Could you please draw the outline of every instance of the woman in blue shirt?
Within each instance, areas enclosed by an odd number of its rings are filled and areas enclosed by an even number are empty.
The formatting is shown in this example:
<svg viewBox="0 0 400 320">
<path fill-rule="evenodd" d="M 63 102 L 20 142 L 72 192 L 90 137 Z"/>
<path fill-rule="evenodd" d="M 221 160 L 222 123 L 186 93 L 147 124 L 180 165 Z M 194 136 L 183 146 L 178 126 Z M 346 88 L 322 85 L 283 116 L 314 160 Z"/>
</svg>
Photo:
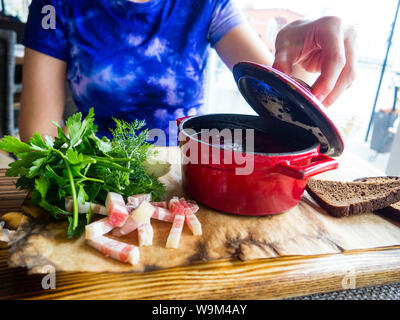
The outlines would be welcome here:
<svg viewBox="0 0 400 320">
<path fill-rule="evenodd" d="M 241 13 L 231 0 L 77 0 L 32 0 L 24 38 L 25 51 L 22 102 L 19 127 L 21 139 L 25 141 L 37 130 L 43 135 L 57 135 L 52 120 L 61 123 L 65 98 L 65 78 L 69 82 L 75 103 L 84 114 L 93 106 L 100 135 L 107 135 L 113 116 L 127 120 L 144 119 L 149 129 L 158 128 L 164 130 L 168 137 L 168 123 L 180 117 L 202 113 L 204 72 L 210 47 L 214 48 L 229 68 L 239 61 L 247 60 L 273 66 L 290 75 L 298 65 L 311 72 L 322 72 L 313 87 L 313 93 L 328 106 L 334 102 L 343 90 L 349 87 L 354 77 L 354 32 L 352 28 L 345 27 L 337 17 L 325 17 L 315 21 L 297 21 L 287 26 L 278 34 L 275 59 L 250 27 Z"/>
</svg>

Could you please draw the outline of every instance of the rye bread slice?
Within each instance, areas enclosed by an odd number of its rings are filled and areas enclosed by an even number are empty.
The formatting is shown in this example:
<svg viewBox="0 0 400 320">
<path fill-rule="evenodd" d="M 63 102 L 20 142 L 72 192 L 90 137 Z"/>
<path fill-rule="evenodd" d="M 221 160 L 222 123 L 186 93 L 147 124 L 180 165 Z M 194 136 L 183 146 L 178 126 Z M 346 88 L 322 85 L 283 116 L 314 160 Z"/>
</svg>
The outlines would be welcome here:
<svg viewBox="0 0 400 320">
<path fill-rule="evenodd" d="M 382 209 L 375 211 L 378 213 L 388 218 L 396 221 L 400 221 L 400 202 L 398 202 Z"/>
<path fill-rule="evenodd" d="M 309 179 L 307 183 L 306 190 L 317 203 L 331 215 L 338 217 L 342 217 L 376 211 L 382 209 L 400 201 L 400 180 L 369 183 L 361 182 L 344 182 L 321 180 L 313 179 Z"/>
<path fill-rule="evenodd" d="M 353 182 L 357 182 L 372 183 L 386 183 L 396 181 L 400 181 L 400 177 L 394 176 L 381 176 L 379 177 L 367 177 L 355 179 Z"/>
<path fill-rule="evenodd" d="M 400 202 L 396 202 L 398 203 L 393 204 L 382 209 L 377 210 L 376 212 L 388 218 L 398 221 L 400 221 Z M 388 176 L 384 176 L 386 177 L 370 177 L 362 178 L 354 180 L 354 182 L 374 183 L 379 182 L 381 182 L 400 181 L 400 177 Z"/>
</svg>

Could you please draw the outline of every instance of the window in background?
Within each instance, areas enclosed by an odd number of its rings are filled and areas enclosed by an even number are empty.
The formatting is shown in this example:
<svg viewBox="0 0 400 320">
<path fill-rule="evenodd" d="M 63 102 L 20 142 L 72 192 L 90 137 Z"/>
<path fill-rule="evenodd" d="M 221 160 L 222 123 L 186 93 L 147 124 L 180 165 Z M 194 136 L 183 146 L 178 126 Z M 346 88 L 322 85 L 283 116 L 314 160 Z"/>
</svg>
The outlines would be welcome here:
<svg viewBox="0 0 400 320">
<path fill-rule="evenodd" d="M 396 148 L 386 145 L 382 148 L 371 145 L 373 132 L 383 131 L 384 143 L 393 143 L 399 121 L 398 116 L 388 117 L 390 121 L 390 128 L 379 127 L 379 123 L 372 128 L 368 142 L 364 141 L 378 85 L 396 7 L 398 0 L 392 0 L 376 2 L 371 0 L 365 1 L 358 0 L 352 1 L 314 0 L 300 2 L 295 0 L 264 1 L 260 0 L 236 0 L 254 29 L 270 50 L 274 54 L 274 43 L 277 32 L 286 24 L 298 19 L 314 19 L 328 15 L 335 15 L 356 26 L 359 33 L 359 46 L 357 66 L 357 77 L 351 88 L 346 91 L 333 106 L 328 109 L 328 113 L 338 126 L 343 130 L 346 141 L 346 149 L 362 157 L 384 172 L 386 171 L 390 152 Z M 215 61 L 213 83 L 214 87 L 209 98 L 208 113 L 233 113 L 254 114 L 253 110 L 247 104 L 238 91 L 231 72 L 226 68 L 216 56 Z M 395 88 L 400 86 L 400 26 L 398 26 L 392 41 L 392 46 L 379 97 L 376 110 L 391 110 L 394 106 L 394 98 Z M 397 151 L 400 164 L 400 146 Z M 394 108 L 400 108 L 400 101 Z M 400 174 L 392 171 L 391 174 Z M 276 25 L 276 33 L 273 32 Z"/>
<path fill-rule="evenodd" d="M 270 43 L 273 43 L 275 40 L 276 34 L 278 30 L 278 24 L 276 19 L 274 18 L 270 18 L 267 25 L 266 36 L 266 41 Z"/>
<path fill-rule="evenodd" d="M 212 85 L 215 87 L 207 91 L 212 95 L 208 99 L 209 104 L 208 109 L 208 113 L 223 113 L 227 112 L 232 113 L 256 114 L 247 103 L 238 91 L 231 72 L 217 56 L 210 59 L 210 72 L 214 73 Z M 243 11 L 250 24 L 272 53 L 275 52 L 274 44 L 277 33 L 286 24 L 305 17 L 303 15 L 285 8 L 258 8 L 253 6 L 250 0 L 248 4 L 243 0 L 237 3 L 242 6 Z M 212 52 L 212 55 L 216 56 L 215 52 Z"/>
<path fill-rule="evenodd" d="M 27 22 L 26 21 L 28 14 L 28 8 L 31 1 L 29 0 L 3 0 L 3 1 L 5 5 L 5 11 L 7 16 L 10 16 L 14 17 L 23 22 Z"/>
</svg>

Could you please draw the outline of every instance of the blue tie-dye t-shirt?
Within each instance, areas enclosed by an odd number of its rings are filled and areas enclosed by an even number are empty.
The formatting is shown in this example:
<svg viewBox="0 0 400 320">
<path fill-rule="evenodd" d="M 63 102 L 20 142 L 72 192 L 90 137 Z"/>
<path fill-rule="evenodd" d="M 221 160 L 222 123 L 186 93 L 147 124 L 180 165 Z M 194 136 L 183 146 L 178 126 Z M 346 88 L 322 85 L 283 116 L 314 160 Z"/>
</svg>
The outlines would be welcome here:
<svg viewBox="0 0 400 320">
<path fill-rule="evenodd" d="M 90 107 L 94 108 L 100 135 L 109 135 L 109 128 L 113 126 L 113 117 L 131 121 L 135 119 L 144 119 L 149 129 L 158 128 L 165 131 L 168 145 L 169 122 L 181 117 L 202 113 L 203 101 L 203 79 L 209 49 L 234 27 L 243 22 L 242 16 L 231 0 L 152 0 L 143 4 L 125 0 L 32 0 L 23 43 L 27 47 L 67 62 L 67 76 L 77 108 L 86 115 Z M 51 28 L 51 12 L 56 13 L 55 28 Z M 176 143 L 176 139 L 172 138 L 170 144 Z M 171 130 L 176 130 L 173 124 Z"/>
</svg>

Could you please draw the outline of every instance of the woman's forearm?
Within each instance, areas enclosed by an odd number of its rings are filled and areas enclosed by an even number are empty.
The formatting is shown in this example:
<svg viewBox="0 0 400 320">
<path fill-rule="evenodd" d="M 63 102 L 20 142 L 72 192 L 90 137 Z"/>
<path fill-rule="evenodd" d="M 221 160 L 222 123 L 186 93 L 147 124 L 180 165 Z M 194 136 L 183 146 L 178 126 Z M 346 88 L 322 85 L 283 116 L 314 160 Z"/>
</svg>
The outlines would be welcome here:
<svg viewBox="0 0 400 320">
<path fill-rule="evenodd" d="M 65 97 L 65 86 L 66 64 L 65 62 L 51 57 L 33 50 L 26 47 L 24 61 L 23 84 L 21 99 L 21 108 L 19 118 L 19 130 L 21 141 L 27 141 L 36 131 L 43 135 L 56 136 L 57 132 L 56 127 L 51 123 L 54 121 L 61 122 L 64 107 Z"/>
<path fill-rule="evenodd" d="M 220 41 L 216 43 L 215 48 L 218 54 L 231 71 L 235 64 L 241 61 L 250 61 L 271 66 L 274 60 L 273 55 L 251 27 L 246 22 L 234 28 L 225 35 Z"/>
</svg>

